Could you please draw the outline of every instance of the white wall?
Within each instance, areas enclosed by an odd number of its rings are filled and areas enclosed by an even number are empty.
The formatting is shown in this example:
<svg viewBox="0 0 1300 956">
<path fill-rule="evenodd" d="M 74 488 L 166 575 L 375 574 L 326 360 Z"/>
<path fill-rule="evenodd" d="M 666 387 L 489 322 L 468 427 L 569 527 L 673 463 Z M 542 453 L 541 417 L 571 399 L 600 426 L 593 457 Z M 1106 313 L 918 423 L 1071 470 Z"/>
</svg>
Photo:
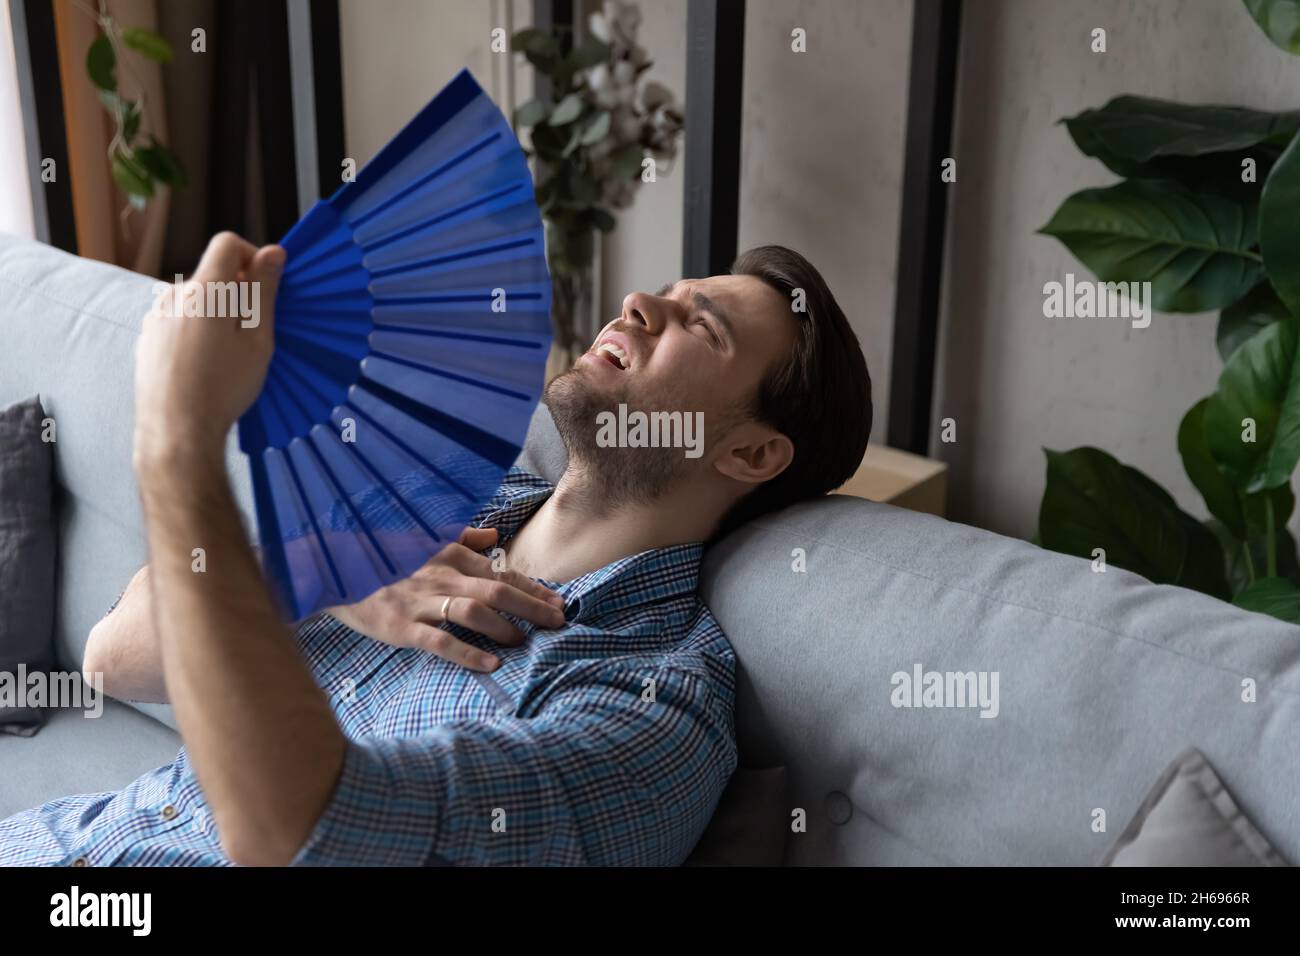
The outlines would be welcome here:
<svg viewBox="0 0 1300 956">
<path fill-rule="evenodd" d="M 30 169 L 27 157 L 9 7 L 7 3 L 0 6 L 0 170 L 5 170 L 5 179 L 0 186 L 0 231 L 32 238 L 35 234 L 31 196 L 28 183 L 30 177 L 40 173 Z"/>
<path fill-rule="evenodd" d="M 874 410 L 873 441 L 883 441 L 888 411 L 889 377 L 912 8 L 911 0 L 800 0 L 748 0 L 746 30 L 740 247 L 776 242 L 801 252 L 820 270 L 858 335 L 872 377 Z M 807 31 L 807 53 L 791 52 L 791 31 L 798 26 Z"/>
<path fill-rule="evenodd" d="M 1032 536 L 1045 480 L 1044 446 L 1059 449 L 1095 444 L 1144 471 L 1171 491 L 1185 510 L 1205 518 L 1204 504 L 1184 475 L 1176 447 L 1176 429 L 1187 408 L 1213 390 L 1221 365 L 1215 349 L 1215 315 L 1156 315 L 1144 331 L 1123 322 L 1043 318 L 1043 284 L 1071 271 L 1078 277 L 1093 277 L 1057 240 L 1035 234 L 1068 194 L 1117 181 L 1100 163 L 1082 156 L 1057 120 L 1126 93 L 1272 109 L 1300 108 L 1300 60 L 1272 46 L 1237 0 L 1094 0 L 983 0 L 965 5 L 955 153 L 959 180 L 952 188 L 944 316 L 935 415 L 958 420 L 956 445 L 934 444 L 935 453 L 950 462 L 950 516 L 1018 536 Z M 1090 53 L 1090 31 L 1097 26 L 1108 30 L 1108 53 Z"/>
<path fill-rule="evenodd" d="M 496 55 L 490 50 L 491 30 L 499 26 L 512 32 L 505 14 L 508 8 L 514 11 L 513 31 L 531 24 L 530 0 L 340 0 L 340 24 L 346 149 L 359 166 L 365 163 L 461 69 L 468 67 L 496 103 L 509 115 L 504 63 L 509 54 Z M 531 97 L 532 71 L 520 57 L 515 79 L 516 105 Z"/>
</svg>

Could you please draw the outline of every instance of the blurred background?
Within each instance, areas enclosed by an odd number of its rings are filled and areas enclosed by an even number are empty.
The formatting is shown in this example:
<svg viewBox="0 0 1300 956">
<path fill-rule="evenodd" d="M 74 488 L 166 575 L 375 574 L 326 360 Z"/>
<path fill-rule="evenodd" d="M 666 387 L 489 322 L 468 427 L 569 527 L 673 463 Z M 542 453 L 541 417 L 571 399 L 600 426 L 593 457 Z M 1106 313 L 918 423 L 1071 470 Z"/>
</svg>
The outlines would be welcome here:
<svg viewBox="0 0 1300 956">
<path fill-rule="evenodd" d="M 576 82 L 547 69 L 578 49 L 590 53 L 574 135 L 595 184 L 580 229 L 591 234 L 589 252 L 571 231 L 557 234 L 578 277 L 568 304 L 574 336 L 617 316 L 625 293 L 725 268 L 736 251 L 768 241 L 792 246 L 819 267 L 856 329 L 874 379 L 877 440 L 946 465 L 948 517 L 1029 539 L 1038 533 L 1045 479 L 1044 450 L 1096 446 L 1147 474 L 1199 521 L 1210 515 L 1179 454 L 1176 437 L 1186 409 L 1213 389 L 1225 361 L 1216 344 L 1217 309 L 1157 317 L 1146 330 L 1119 321 L 1061 321 L 1044 318 L 1043 285 L 1068 273 L 1092 276 L 1061 240 L 1037 233 L 1072 192 L 1115 184 L 1122 177 L 1082 151 L 1061 121 L 1125 95 L 1280 112 L 1300 107 L 1300 59 L 1240 0 L 746 0 L 657 0 L 636 4 L 518 0 L 169 0 L 7 0 L 0 39 L 0 168 L 0 226 L 141 272 L 164 276 L 191 268 L 211 232 L 231 227 L 258 241 L 276 239 L 313 200 L 334 190 L 349 159 L 360 167 L 462 67 L 468 67 L 532 146 L 539 116 L 558 126 L 556 87 Z M 148 37 L 121 46 L 117 91 L 122 101 L 147 103 L 137 132 L 164 144 L 151 197 L 136 203 L 104 157 L 121 125 L 87 61 L 105 16 L 165 39 L 170 54 L 150 53 Z M 616 157 L 624 140 L 653 160 L 654 178 L 617 191 L 591 169 Z M 29 189 L 39 158 L 65 156 L 56 180 Z M 630 100 L 622 99 L 612 50 L 635 64 Z M 955 158 L 952 182 L 938 177 L 943 158 Z M 194 53 L 195 30 L 204 31 L 205 52 Z"/>
</svg>

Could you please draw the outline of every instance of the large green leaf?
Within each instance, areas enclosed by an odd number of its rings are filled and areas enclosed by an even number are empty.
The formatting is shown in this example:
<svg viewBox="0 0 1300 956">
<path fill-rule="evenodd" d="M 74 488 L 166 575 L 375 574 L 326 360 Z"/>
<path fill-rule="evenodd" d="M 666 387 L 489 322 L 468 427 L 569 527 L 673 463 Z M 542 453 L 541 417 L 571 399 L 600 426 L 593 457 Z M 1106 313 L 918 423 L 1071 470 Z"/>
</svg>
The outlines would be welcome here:
<svg viewBox="0 0 1300 956">
<path fill-rule="evenodd" d="M 147 199 L 154 195 L 154 182 L 148 172 L 141 167 L 135 158 L 119 150 L 112 157 L 111 170 L 113 177 L 121 189 L 129 198 Z"/>
<path fill-rule="evenodd" d="M 583 98 L 577 93 L 571 93 L 565 97 L 557 104 L 552 112 L 548 121 L 550 125 L 558 127 L 572 122 L 580 116 L 585 104 Z"/>
<path fill-rule="evenodd" d="M 1137 573 L 1154 582 L 1176 584 L 1226 599 L 1229 593 L 1224 574 L 1225 556 L 1214 534 L 1178 507 L 1171 496 L 1151 479 L 1097 448 L 1084 447 L 1065 452 L 1047 451 L 1047 483 L 1040 509 L 1039 534 L 1043 548 L 1092 559 L 1094 548 L 1104 549 L 1108 563 Z"/>
<path fill-rule="evenodd" d="M 539 123 L 531 129 L 531 141 L 534 148 L 542 159 L 548 162 L 554 162 L 563 158 L 562 151 L 570 137 L 569 133 L 561 128 L 555 127 L 547 123 Z"/>
<path fill-rule="evenodd" d="M 1204 423 L 1204 412 L 1211 399 L 1201 400 L 1186 413 L 1180 425 L 1177 438 L 1178 449 L 1188 476 L 1201 494 L 1210 513 L 1221 521 L 1234 538 L 1240 540 L 1266 533 L 1269 525 L 1267 497 L 1272 503 L 1272 527 L 1278 529 L 1285 525 L 1294 508 L 1295 501 L 1289 485 L 1247 495 L 1242 493 L 1228 476 L 1219 468 L 1210 451 Z"/>
<path fill-rule="evenodd" d="M 549 108 L 547 104 L 541 100 L 534 98 L 519 106 L 515 111 L 514 118 L 517 125 L 528 127 L 543 122 L 547 116 Z"/>
<path fill-rule="evenodd" d="M 1281 300 L 1294 316 L 1300 317 L 1300 136 L 1297 136 L 1284 152 L 1267 179 L 1261 195 L 1259 214 L 1260 249 L 1270 282 Z"/>
<path fill-rule="evenodd" d="M 537 28 L 525 28 L 515 33 L 511 38 L 512 48 L 548 57 L 558 57 L 560 52 L 558 42 L 554 35 L 547 31 Z"/>
<path fill-rule="evenodd" d="M 161 63 L 170 63 L 173 58 L 172 49 L 168 41 L 158 34 L 146 29 L 137 27 L 127 27 L 122 29 L 122 39 L 126 46 L 140 53 L 149 59 Z"/>
<path fill-rule="evenodd" d="M 1244 539 L 1246 535 L 1244 514 L 1236 485 L 1220 470 L 1211 455 L 1206 438 L 1203 418 L 1208 399 L 1202 399 L 1187 412 L 1179 426 L 1177 445 L 1187 475 L 1201 494 L 1210 513 L 1221 521 L 1235 538 Z"/>
<path fill-rule="evenodd" d="M 602 110 L 596 114 L 594 118 L 589 121 L 584 125 L 581 136 L 581 144 L 588 145 L 594 144 L 605 138 L 609 134 L 612 113 Z"/>
<path fill-rule="evenodd" d="M 1246 609 L 1269 615 L 1291 623 L 1300 624 L 1300 586 L 1293 581 L 1280 577 L 1260 578 L 1249 585 L 1234 598 L 1233 604 Z"/>
<path fill-rule="evenodd" d="M 136 159 L 140 166 L 158 181 L 174 187 L 183 187 L 188 185 L 188 178 L 178 158 L 163 144 L 151 137 L 150 146 L 136 150 Z"/>
<path fill-rule="evenodd" d="M 566 58 L 564 62 L 565 68 L 571 71 L 581 70 L 609 60 L 611 50 L 610 46 L 594 36 L 588 35 L 581 42 Z"/>
<path fill-rule="evenodd" d="M 1288 316 L 1288 311 L 1267 282 L 1262 282 L 1242 299 L 1221 312 L 1216 332 L 1216 344 L 1221 358 L 1226 362 L 1237 348 L 1264 328 Z"/>
<path fill-rule="evenodd" d="M 92 43 L 87 51 L 86 66 L 87 72 L 90 78 L 100 90 L 115 91 L 117 87 L 114 71 L 115 65 L 115 54 L 111 43 L 107 36 L 100 34 Z"/>
<path fill-rule="evenodd" d="M 1270 166 L 1300 127 L 1300 110 L 1276 113 L 1233 107 L 1187 104 L 1126 94 L 1110 101 L 1099 109 L 1090 109 L 1062 120 L 1079 149 L 1121 176 L 1141 178 L 1172 178 L 1196 188 L 1231 194 L 1247 193 L 1255 196 Z M 1242 161 L 1248 157 L 1256 160 L 1256 183 L 1242 184 Z"/>
<path fill-rule="evenodd" d="M 1294 54 L 1300 55 L 1300 0 L 1243 0 L 1247 9 L 1269 38 L 1280 48 Z"/>
<path fill-rule="evenodd" d="M 1244 296 L 1263 276 L 1261 258 L 1252 248 L 1257 242 L 1257 214 L 1253 206 L 1218 195 L 1199 194 L 1171 180 L 1132 180 L 1107 188 L 1086 190 L 1070 195 L 1040 232 L 1058 238 L 1102 281 L 1150 281 L 1154 308 L 1171 312 L 1198 312 L 1224 308 Z"/>
<path fill-rule="evenodd" d="M 1206 404 L 1204 415 L 1205 436 L 1212 456 L 1239 489 L 1251 493 L 1288 484 L 1300 456 L 1300 372 L 1297 368 L 1297 319 L 1288 318 L 1264 328 L 1235 350 L 1225 365 L 1215 391 Z M 1253 421 L 1253 441 L 1247 440 L 1251 433 L 1246 421 Z"/>
<path fill-rule="evenodd" d="M 1232 535 L 1223 524 L 1216 519 L 1211 518 L 1205 523 L 1219 541 L 1225 555 L 1226 572 L 1230 593 L 1237 594 L 1260 576 L 1267 573 L 1269 544 L 1264 537 L 1253 537 L 1244 542 Z M 1276 563 L 1277 576 L 1300 582 L 1300 561 L 1297 557 L 1297 547 L 1295 539 L 1284 527 L 1276 531 L 1272 546 Z"/>
</svg>

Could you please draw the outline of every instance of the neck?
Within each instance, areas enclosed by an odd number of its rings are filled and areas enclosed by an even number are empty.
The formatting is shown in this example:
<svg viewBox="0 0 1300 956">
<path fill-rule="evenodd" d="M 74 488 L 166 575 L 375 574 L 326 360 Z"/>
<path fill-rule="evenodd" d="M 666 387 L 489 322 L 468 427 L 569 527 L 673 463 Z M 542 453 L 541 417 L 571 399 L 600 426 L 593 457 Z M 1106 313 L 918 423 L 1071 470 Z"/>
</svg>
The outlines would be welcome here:
<svg viewBox="0 0 1300 956">
<path fill-rule="evenodd" d="M 620 558 L 651 549 L 704 540 L 710 533 L 719 513 L 710 505 L 709 497 L 679 486 L 653 502 L 610 503 L 598 478 L 571 462 L 551 495 L 505 545 L 509 567 L 527 575 L 561 583 L 600 568 Z"/>
</svg>

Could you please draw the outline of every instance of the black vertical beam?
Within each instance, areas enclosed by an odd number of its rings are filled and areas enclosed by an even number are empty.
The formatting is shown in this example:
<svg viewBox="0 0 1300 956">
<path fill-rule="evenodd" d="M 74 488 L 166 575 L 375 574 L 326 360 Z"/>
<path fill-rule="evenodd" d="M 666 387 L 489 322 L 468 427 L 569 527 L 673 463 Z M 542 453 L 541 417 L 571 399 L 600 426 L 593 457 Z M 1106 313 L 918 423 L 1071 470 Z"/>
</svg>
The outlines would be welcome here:
<svg viewBox="0 0 1300 956">
<path fill-rule="evenodd" d="M 573 39 L 574 7 L 573 0 L 533 0 L 533 27 L 545 31 L 559 30 L 559 37 L 562 55 L 571 51 Z M 551 84 L 549 78 L 535 70 L 534 96 L 545 103 L 551 97 Z"/>
<path fill-rule="evenodd" d="M 941 181 L 941 161 L 950 155 L 962 0 L 915 0 L 914 7 L 898 261 L 887 444 L 921 455 L 928 455 L 947 209 L 947 185 Z"/>
<path fill-rule="evenodd" d="M 699 277 L 727 273 L 737 254 L 738 229 L 745 0 L 689 0 L 687 30 L 688 39 L 685 108 L 685 165 L 683 243 L 683 277 Z"/>
<path fill-rule="evenodd" d="M 310 8 L 312 63 L 315 99 L 315 127 L 320 199 L 328 197 L 342 184 L 342 161 L 345 156 L 343 92 L 341 54 L 339 0 L 312 0 Z"/>
<path fill-rule="evenodd" d="M 297 188 L 296 154 L 291 146 L 294 126 L 287 3 L 259 0 L 248 8 L 252 19 L 253 58 L 256 81 L 256 107 L 261 153 L 267 241 L 273 241 L 284 235 L 299 219 Z"/>
<path fill-rule="evenodd" d="M 36 239 L 72 253 L 77 251 L 76 228 L 71 186 L 71 174 L 53 6 L 50 0 L 9 0 L 21 108 L 23 119 L 26 156 Z M 42 162 L 47 159 L 54 160 L 54 182 L 42 182 Z"/>
<path fill-rule="evenodd" d="M 209 38 L 209 52 L 204 55 L 215 58 L 213 75 L 216 79 L 211 102 L 210 136 L 208 144 L 207 229 L 212 234 L 225 230 L 237 232 L 255 242 L 261 242 L 263 237 L 250 235 L 246 214 L 245 200 L 247 176 L 246 158 L 252 91 L 252 27 L 245 0 L 230 0 L 215 5 L 213 36 Z"/>
</svg>

